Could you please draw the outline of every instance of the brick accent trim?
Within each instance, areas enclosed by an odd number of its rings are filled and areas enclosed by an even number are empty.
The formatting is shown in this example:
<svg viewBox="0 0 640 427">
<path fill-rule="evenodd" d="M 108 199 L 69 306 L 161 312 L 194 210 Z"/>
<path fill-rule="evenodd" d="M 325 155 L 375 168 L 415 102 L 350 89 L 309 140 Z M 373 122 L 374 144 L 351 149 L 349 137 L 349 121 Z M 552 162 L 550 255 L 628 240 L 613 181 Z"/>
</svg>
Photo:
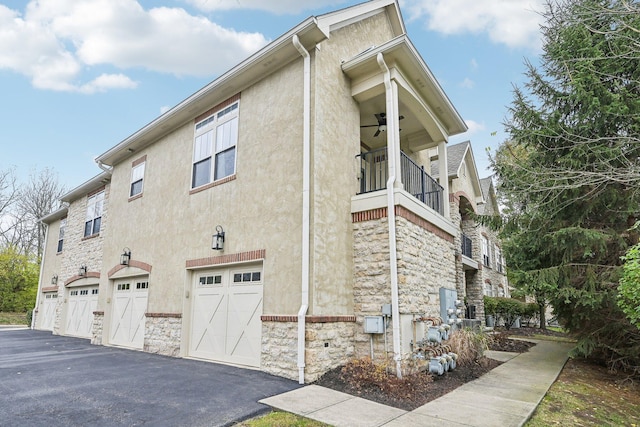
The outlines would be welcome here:
<svg viewBox="0 0 640 427">
<path fill-rule="evenodd" d="M 237 94 L 218 104 L 200 115 L 195 118 L 194 123 L 196 123 L 206 118 L 215 112 L 227 106 L 232 104 L 240 99 L 242 93 L 237 93 Z"/>
<path fill-rule="evenodd" d="M 132 167 L 134 167 L 145 162 L 146 162 L 147 155 L 146 154 L 132 162 Z"/>
<path fill-rule="evenodd" d="M 454 236 L 453 236 L 415 214 L 402 206 L 394 206 L 395 215 L 401 217 L 418 226 L 428 231 L 442 239 L 452 243 L 454 242 Z M 352 213 L 352 222 L 354 223 L 373 220 L 376 220 L 387 217 L 387 208 L 379 208 L 371 210 Z"/>
<path fill-rule="evenodd" d="M 78 275 L 75 275 L 71 277 L 64 282 L 64 287 L 68 286 L 72 283 L 81 279 L 88 278 L 100 278 L 100 275 L 101 276 L 99 272 L 87 272 L 86 274 L 82 276 Z"/>
<path fill-rule="evenodd" d="M 251 251 L 225 255 L 215 256 L 197 259 L 187 260 L 186 263 L 186 268 L 189 269 L 212 266 L 260 260 L 265 259 L 267 250 L 263 249 Z"/>
<path fill-rule="evenodd" d="M 354 223 L 375 220 L 387 217 L 387 208 L 378 208 L 371 210 L 352 213 L 352 222 Z"/>
<path fill-rule="evenodd" d="M 98 311 L 93 311 L 93 314 L 96 315 L 100 315 L 104 316 L 104 311 L 102 310 Z"/>
<path fill-rule="evenodd" d="M 145 313 L 146 318 L 147 317 L 154 318 L 182 318 L 182 313 L 152 313 L 149 312 Z"/>
<path fill-rule="evenodd" d="M 195 194 L 200 192 L 226 183 L 232 181 L 236 179 L 236 175 L 234 172 L 234 174 L 205 185 L 196 188 L 189 191 L 189 195 Z"/>
<path fill-rule="evenodd" d="M 51 286 L 47 287 L 44 287 L 40 290 L 43 292 L 56 292 L 58 291 L 58 287 L 56 286 Z"/>
<path fill-rule="evenodd" d="M 352 315 L 336 315 L 332 316 L 305 316 L 305 322 L 310 323 L 334 323 L 347 322 L 351 323 L 356 322 L 356 317 Z M 293 322 L 297 323 L 298 319 L 298 315 L 261 315 L 261 321 L 270 322 Z"/>
<path fill-rule="evenodd" d="M 129 265 L 127 266 L 119 264 L 115 266 L 108 271 L 107 276 L 109 278 L 119 271 L 125 268 L 129 267 L 133 267 L 138 268 L 147 272 L 151 274 L 152 268 L 150 264 L 135 260 L 129 260 Z"/>
</svg>

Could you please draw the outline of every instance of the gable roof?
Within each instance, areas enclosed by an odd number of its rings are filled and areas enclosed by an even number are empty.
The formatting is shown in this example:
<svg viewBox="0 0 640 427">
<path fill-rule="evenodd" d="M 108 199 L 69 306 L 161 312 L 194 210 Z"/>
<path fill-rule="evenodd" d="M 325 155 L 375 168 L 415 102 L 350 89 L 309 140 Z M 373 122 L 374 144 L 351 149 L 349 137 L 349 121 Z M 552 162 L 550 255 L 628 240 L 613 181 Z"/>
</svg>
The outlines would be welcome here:
<svg viewBox="0 0 640 427">
<path fill-rule="evenodd" d="M 484 202 L 479 204 L 478 205 L 478 214 L 482 215 L 486 213 L 487 209 L 486 208 L 489 204 L 493 204 L 494 212 L 499 212 L 499 209 L 496 196 L 494 187 L 492 177 L 487 177 L 480 180 L 481 187 L 483 194 Z"/>
<path fill-rule="evenodd" d="M 163 114 L 96 158 L 96 162 L 100 164 L 114 165 L 128 158 L 132 152 L 148 146 L 164 136 L 177 127 L 183 125 L 207 110 L 243 90 L 294 60 L 300 58 L 300 54 L 291 39 L 296 35 L 300 42 L 308 50 L 330 37 L 330 32 L 341 27 L 367 18 L 382 11 L 387 11 L 391 25 L 397 35 L 404 34 L 405 30 L 397 0 L 373 0 L 315 17 L 311 16 L 214 80 Z"/>
</svg>

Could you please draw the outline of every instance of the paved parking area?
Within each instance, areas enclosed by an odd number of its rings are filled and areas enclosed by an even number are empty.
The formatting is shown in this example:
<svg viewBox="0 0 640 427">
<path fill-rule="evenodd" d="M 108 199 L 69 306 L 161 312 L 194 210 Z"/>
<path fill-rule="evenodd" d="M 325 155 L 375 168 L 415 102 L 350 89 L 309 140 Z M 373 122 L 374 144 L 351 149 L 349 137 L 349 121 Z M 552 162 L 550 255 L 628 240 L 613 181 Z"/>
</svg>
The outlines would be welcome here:
<svg viewBox="0 0 640 427">
<path fill-rule="evenodd" d="M 88 340 L 56 336 L 44 331 L 0 329 L 0 425 L 7 426 L 225 426 L 269 411 L 269 407 L 257 402 L 261 399 L 298 388 L 298 383 L 257 371 L 192 360 L 167 357 L 141 352 L 110 347 L 90 345 Z"/>
</svg>

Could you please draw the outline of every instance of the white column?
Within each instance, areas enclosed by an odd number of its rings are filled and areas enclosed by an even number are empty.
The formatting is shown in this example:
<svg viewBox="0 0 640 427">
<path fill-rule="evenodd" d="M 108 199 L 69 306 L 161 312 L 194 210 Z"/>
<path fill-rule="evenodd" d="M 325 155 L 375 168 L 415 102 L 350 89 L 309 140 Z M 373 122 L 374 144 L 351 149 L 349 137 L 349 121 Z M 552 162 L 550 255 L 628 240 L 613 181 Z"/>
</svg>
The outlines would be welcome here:
<svg viewBox="0 0 640 427">
<path fill-rule="evenodd" d="M 444 140 L 438 143 L 438 159 L 439 179 L 439 183 L 443 188 L 443 213 L 445 218 L 450 218 L 449 193 L 448 170 L 447 166 L 448 162 L 447 158 L 446 141 Z"/>
</svg>

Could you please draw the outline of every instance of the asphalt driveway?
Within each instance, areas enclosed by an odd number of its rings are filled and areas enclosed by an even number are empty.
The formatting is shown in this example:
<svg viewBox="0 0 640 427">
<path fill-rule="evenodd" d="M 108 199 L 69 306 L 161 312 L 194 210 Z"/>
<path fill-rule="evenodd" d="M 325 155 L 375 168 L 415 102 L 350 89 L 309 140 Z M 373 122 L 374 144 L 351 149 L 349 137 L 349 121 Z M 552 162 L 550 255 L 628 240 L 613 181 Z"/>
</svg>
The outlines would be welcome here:
<svg viewBox="0 0 640 427">
<path fill-rule="evenodd" d="M 261 399 L 300 387 L 296 382 L 273 376 L 262 372 L 223 365 L 161 356 L 147 353 L 104 346 L 91 346 L 88 340 L 56 336 L 44 331 L 22 330 L 0 330 L 0 425 L 6 426 L 226 426 L 269 411 L 267 406 L 257 403 Z"/>
</svg>

